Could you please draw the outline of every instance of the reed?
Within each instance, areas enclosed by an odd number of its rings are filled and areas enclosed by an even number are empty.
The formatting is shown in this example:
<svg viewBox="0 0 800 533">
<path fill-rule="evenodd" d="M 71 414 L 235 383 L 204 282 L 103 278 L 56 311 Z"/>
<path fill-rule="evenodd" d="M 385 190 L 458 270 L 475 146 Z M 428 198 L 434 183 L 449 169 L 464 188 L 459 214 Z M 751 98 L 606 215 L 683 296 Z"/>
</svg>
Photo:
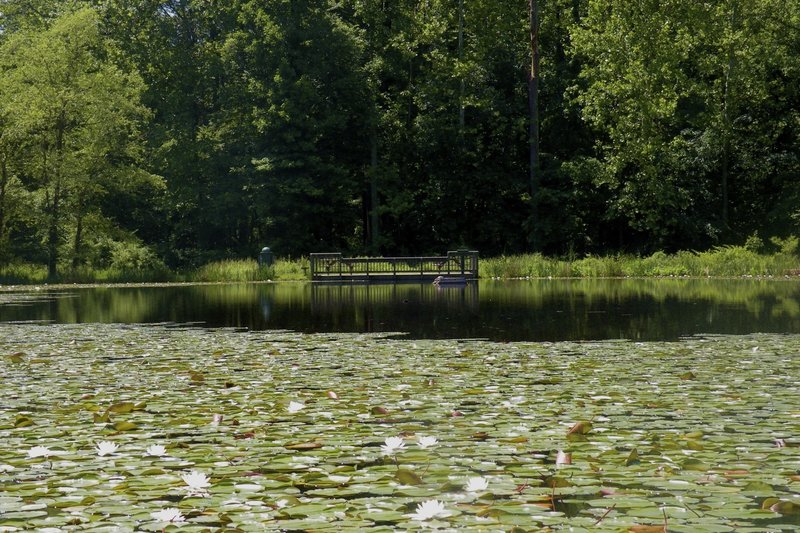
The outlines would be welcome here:
<svg viewBox="0 0 800 533">
<path fill-rule="evenodd" d="M 239 260 L 226 260 L 218 261 L 206 264 L 193 271 L 186 274 L 187 281 L 200 282 L 244 282 L 265 281 L 272 278 L 272 268 L 263 268 L 259 266 L 257 261 L 251 259 L 249 260 L 241 259 Z"/>
<path fill-rule="evenodd" d="M 660 252 L 644 257 L 629 255 L 593 256 L 577 259 L 560 259 L 546 258 L 538 254 L 521 255 L 482 259 L 481 264 L 482 277 L 507 279 L 559 277 L 600 278 L 624 277 L 700 277 L 783 276 L 789 274 L 795 275 L 800 267 L 800 259 L 795 253 L 782 250 L 772 254 L 761 254 L 741 246 L 724 246 L 704 252 L 683 251 L 672 254 Z"/>
</svg>

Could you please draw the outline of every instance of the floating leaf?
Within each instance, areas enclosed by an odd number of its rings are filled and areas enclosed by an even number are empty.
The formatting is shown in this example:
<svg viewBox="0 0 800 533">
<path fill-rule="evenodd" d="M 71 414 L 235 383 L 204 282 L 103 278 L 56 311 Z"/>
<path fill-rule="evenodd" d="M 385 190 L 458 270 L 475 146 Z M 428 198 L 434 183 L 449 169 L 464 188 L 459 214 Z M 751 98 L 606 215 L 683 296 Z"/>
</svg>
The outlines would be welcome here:
<svg viewBox="0 0 800 533">
<path fill-rule="evenodd" d="M 625 466 L 629 466 L 640 463 L 640 459 L 639 456 L 638 451 L 635 447 L 634 449 L 632 449 L 625 461 Z"/>
<path fill-rule="evenodd" d="M 586 436 L 592 429 L 592 423 L 589 421 L 579 421 L 570 428 L 567 433 L 567 439 L 571 441 L 581 441 L 586 440 Z"/>
<path fill-rule="evenodd" d="M 683 461 L 681 465 L 684 470 L 698 471 L 703 472 L 710 470 L 710 465 L 698 459 L 691 459 L 691 458 Z"/>
<path fill-rule="evenodd" d="M 795 503 L 790 501 L 781 500 L 769 506 L 769 510 L 778 513 L 782 515 L 796 515 L 800 514 L 800 504 Z"/>
<path fill-rule="evenodd" d="M 113 424 L 113 428 L 117 431 L 130 431 L 138 428 L 137 424 L 129 421 L 120 421 Z"/>
<path fill-rule="evenodd" d="M 423 481 L 420 476 L 413 472 L 409 470 L 403 469 L 399 469 L 395 475 L 396 479 L 401 483 L 405 485 L 419 485 L 423 483 Z"/>
<path fill-rule="evenodd" d="M 20 428 L 34 425 L 34 421 L 29 417 L 24 415 L 20 415 L 15 418 L 14 425 L 15 428 Z"/>
<path fill-rule="evenodd" d="M 318 441 L 308 441 L 310 442 L 305 442 L 290 444 L 283 446 L 288 449 L 295 450 L 310 450 L 319 448 L 324 447 L 322 443 Z"/>
<path fill-rule="evenodd" d="M 692 380 L 696 379 L 696 375 L 691 371 L 687 371 L 678 377 L 682 380 Z"/>
<path fill-rule="evenodd" d="M 107 408 L 107 412 L 118 414 L 124 414 L 132 412 L 135 408 L 135 404 L 132 402 L 125 401 L 123 402 L 116 403 Z"/>
<path fill-rule="evenodd" d="M 24 360 L 25 353 L 21 352 L 17 352 L 12 354 L 6 356 L 6 357 L 10 362 L 15 363 L 22 363 Z"/>
</svg>

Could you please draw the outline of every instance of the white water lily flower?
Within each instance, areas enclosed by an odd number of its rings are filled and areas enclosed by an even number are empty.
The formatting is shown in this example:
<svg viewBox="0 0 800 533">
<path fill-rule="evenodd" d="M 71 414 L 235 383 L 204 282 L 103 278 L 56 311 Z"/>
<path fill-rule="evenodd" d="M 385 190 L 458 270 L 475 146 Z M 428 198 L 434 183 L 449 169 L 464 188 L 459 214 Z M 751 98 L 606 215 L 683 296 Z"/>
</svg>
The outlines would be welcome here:
<svg viewBox="0 0 800 533">
<path fill-rule="evenodd" d="M 0 464 L 0 473 L 5 473 L 13 471 L 16 468 L 11 465 L 5 464 Z"/>
<path fill-rule="evenodd" d="M 418 438 L 417 443 L 419 447 L 424 449 L 438 444 L 438 438 L 431 436 L 422 436 Z"/>
<path fill-rule="evenodd" d="M 172 522 L 172 523 L 185 521 L 185 518 L 182 514 L 179 509 L 175 508 L 166 508 L 160 511 L 151 513 L 151 515 L 155 520 L 163 522 Z"/>
<path fill-rule="evenodd" d="M 115 453 L 119 447 L 116 443 L 109 441 L 102 441 L 96 444 L 96 451 L 99 456 L 103 456 Z"/>
<path fill-rule="evenodd" d="M 481 477 L 470 477 L 465 488 L 466 492 L 472 492 L 485 491 L 488 487 L 488 479 Z"/>
<path fill-rule="evenodd" d="M 414 514 L 409 515 L 411 520 L 420 521 L 425 521 L 433 518 L 449 516 L 451 513 L 445 509 L 443 502 L 436 500 L 428 500 L 418 505 Z"/>
<path fill-rule="evenodd" d="M 27 452 L 28 458 L 48 457 L 52 455 L 56 455 L 56 453 L 48 448 L 44 446 L 34 446 Z"/>
<path fill-rule="evenodd" d="M 389 437 L 384 440 L 385 444 L 381 446 L 382 453 L 385 455 L 392 455 L 396 452 L 402 450 L 404 447 L 404 442 L 402 437 Z"/>
<path fill-rule="evenodd" d="M 166 455 L 166 448 L 162 445 L 155 444 L 150 446 L 146 449 L 146 454 L 150 456 L 159 457 Z"/>
<path fill-rule="evenodd" d="M 188 473 L 182 474 L 181 477 L 186 484 L 190 494 L 203 494 L 207 492 L 206 489 L 211 486 L 208 476 L 204 473 L 192 470 Z"/>
<path fill-rule="evenodd" d="M 292 414 L 296 413 L 300 411 L 305 408 L 305 404 L 298 402 L 294 401 L 290 401 L 290 402 L 287 408 L 288 412 Z"/>
</svg>

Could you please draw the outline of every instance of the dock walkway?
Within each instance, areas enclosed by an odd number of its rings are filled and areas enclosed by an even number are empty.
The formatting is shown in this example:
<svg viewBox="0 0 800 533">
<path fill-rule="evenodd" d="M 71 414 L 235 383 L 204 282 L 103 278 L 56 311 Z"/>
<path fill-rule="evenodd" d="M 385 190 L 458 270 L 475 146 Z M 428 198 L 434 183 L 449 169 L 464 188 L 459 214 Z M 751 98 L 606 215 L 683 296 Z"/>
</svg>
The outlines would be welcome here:
<svg viewBox="0 0 800 533">
<path fill-rule="evenodd" d="M 310 253 L 310 265 L 312 281 L 321 282 L 393 282 L 416 281 L 433 281 L 437 276 L 454 277 L 462 277 L 469 280 L 478 278 L 478 251 L 449 251 L 446 256 L 420 257 L 378 257 L 344 258 L 341 253 Z"/>
</svg>

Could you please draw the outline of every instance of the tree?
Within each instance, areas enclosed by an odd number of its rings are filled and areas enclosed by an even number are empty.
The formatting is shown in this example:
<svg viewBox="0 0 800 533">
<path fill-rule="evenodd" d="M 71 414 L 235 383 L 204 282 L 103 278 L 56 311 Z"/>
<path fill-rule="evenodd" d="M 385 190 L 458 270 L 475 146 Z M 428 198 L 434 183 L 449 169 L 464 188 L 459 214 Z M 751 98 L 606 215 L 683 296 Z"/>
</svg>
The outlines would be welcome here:
<svg viewBox="0 0 800 533">
<path fill-rule="evenodd" d="M 48 274 L 52 278 L 57 276 L 63 234 L 71 218 L 75 225 L 74 249 L 80 251 L 85 210 L 106 187 L 103 182 L 109 174 L 134 165 L 138 121 L 146 116 L 146 110 L 138 103 L 143 84 L 138 76 L 121 70 L 108 59 L 106 44 L 99 31 L 98 17 L 94 10 L 87 8 L 58 17 L 47 30 L 21 30 L 10 37 L 0 51 L 3 59 L 4 81 L 2 94 L 8 122 L 12 124 L 19 137 L 25 140 L 26 153 L 24 173 L 27 187 L 34 191 L 39 199 L 40 226 L 48 252 Z"/>
</svg>

